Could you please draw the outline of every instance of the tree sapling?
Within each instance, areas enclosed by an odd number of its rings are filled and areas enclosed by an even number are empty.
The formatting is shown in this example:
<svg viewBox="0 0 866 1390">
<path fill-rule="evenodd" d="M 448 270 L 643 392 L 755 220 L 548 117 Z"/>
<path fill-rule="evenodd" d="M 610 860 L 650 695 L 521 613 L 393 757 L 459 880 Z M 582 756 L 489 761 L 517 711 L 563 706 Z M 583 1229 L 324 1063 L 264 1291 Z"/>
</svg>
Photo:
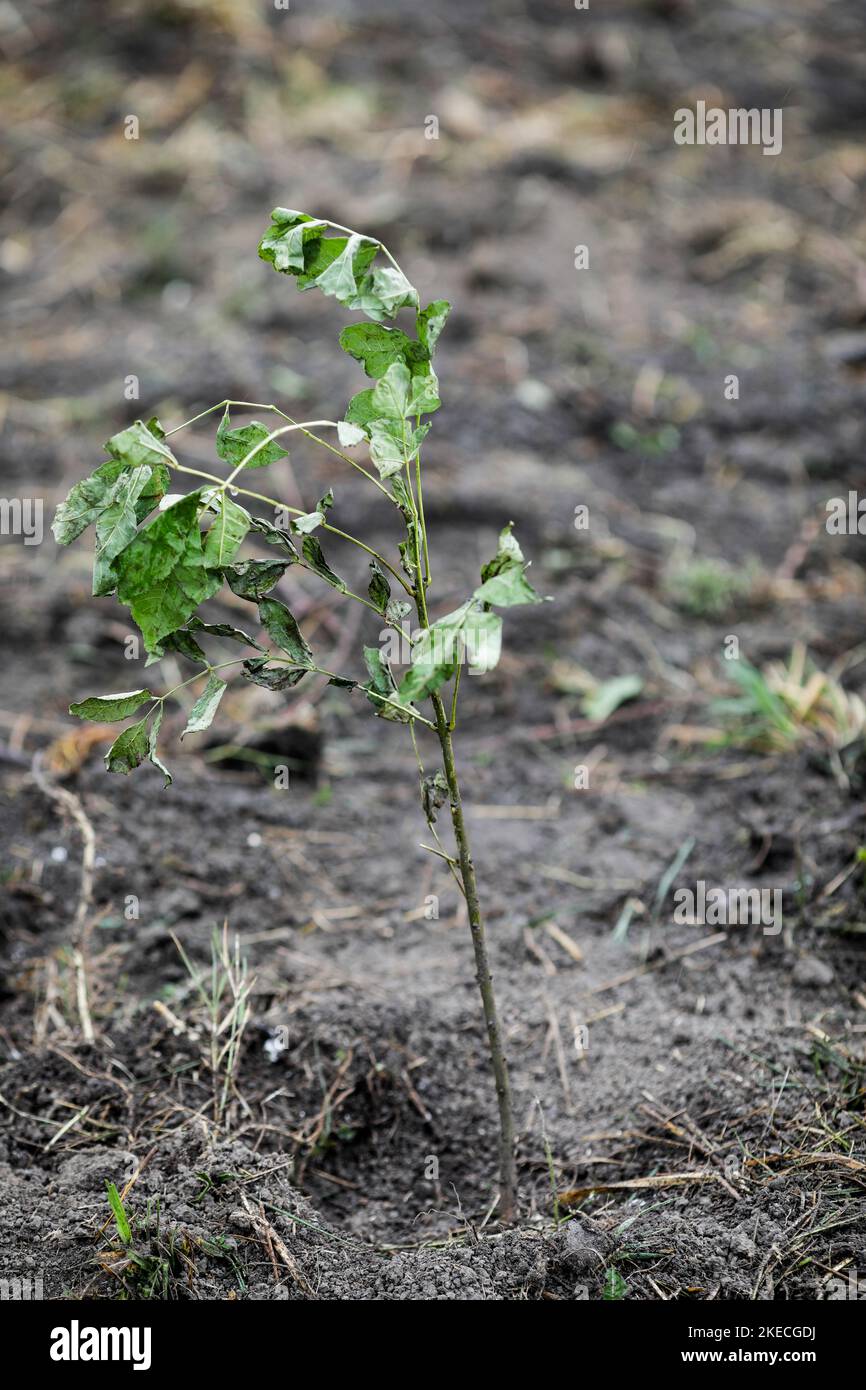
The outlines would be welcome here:
<svg viewBox="0 0 866 1390">
<path fill-rule="evenodd" d="M 315 672 L 337 687 L 363 690 L 376 716 L 407 725 L 417 756 L 422 807 L 438 854 L 445 860 L 466 901 L 499 1109 L 500 1217 L 507 1222 L 515 1215 L 516 1172 L 509 1078 L 452 744 L 462 664 L 484 672 L 499 660 L 502 622 L 497 609 L 541 601 L 525 576 L 526 565 L 510 524 L 501 531 L 497 553 L 482 567 L 480 583 L 458 608 L 431 622 L 428 609 L 431 567 L 423 498 L 421 448 L 441 399 L 432 357 L 451 305 L 441 298 L 421 307 L 418 293 L 382 242 L 321 218 L 278 207 L 260 244 L 259 255 L 305 290 L 315 287 L 364 317 L 341 332 L 339 345 L 362 365 L 373 384 L 353 396 L 341 420 L 296 421 L 274 404 L 225 400 L 166 432 L 157 420 L 137 421 L 107 441 L 108 459 L 75 486 L 57 511 L 52 530 L 59 544 L 68 545 L 95 524 L 94 595 L 116 594 L 140 628 L 150 664 L 173 652 L 199 668 L 188 679 L 160 694 L 145 688 L 91 697 L 69 707 L 73 715 L 98 722 L 133 719 L 105 754 L 108 771 L 127 773 L 149 760 L 172 782 L 157 747 L 166 701 L 184 687 L 202 683 L 183 733 L 204 730 L 211 724 L 227 685 L 224 672 L 239 666 L 242 678 L 274 691 L 285 691 Z M 308 513 L 262 493 L 248 476 L 286 456 L 284 440 L 298 432 L 359 472 L 397 509 L 403 536 L 393 561 L 331 521 L 334 496 L 330 489 Z M 365 683 L 322 668 L 288 607 L 272 591 L 293 564 L 305 568 L 400 632 L 413 607 L 421 627 L 411 643 L 411 662 L 398 684 L 382 646 L 364 646 Z M 181 430 L 219 410 L 215 452 L 227 469 L 223 476 L 180 463 L 169 440 Z M 319 539 L 323 533 L 362 549 L 371 571 L 365 595 L 354 592 L 330 566 Z M 224 586 L 254 606 L 258 620 L 252 632 L 200 616 L 199 609 Z M 442 767 L 425 774 L 415 725 L 434 731 L 441 751 Z M 448 803 L 457 853 L 447 853 L 435 828 L 437 810 Z M 211 641 L 240 644 L 245 655 L 215 661 L 208 654 Z M 231 412 L 268 411 L 277 423 L 236 425 Z M 414 314 L 415 337 L 385 323 L 403 309 Z M 246 558 L 240 548 L 250 538 L 271 548 L 270 558 Z M 169 495 L 172 479 L 191 478 L 196 487 L 184 495 Z M 255 502 L 274 508 L 273 520 L 247 509 Z M 450 681 L 450 706 L 442 697 Z"/>
</svg>

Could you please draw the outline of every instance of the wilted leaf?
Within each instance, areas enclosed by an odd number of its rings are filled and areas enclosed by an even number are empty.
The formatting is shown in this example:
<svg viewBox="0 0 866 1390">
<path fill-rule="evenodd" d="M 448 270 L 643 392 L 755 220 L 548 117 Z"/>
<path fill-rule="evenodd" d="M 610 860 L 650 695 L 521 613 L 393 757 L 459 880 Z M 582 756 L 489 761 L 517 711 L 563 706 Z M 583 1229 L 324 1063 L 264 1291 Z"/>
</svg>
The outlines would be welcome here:
<svg viewBox="0 0 866 1390">
<path fill-rule="evenodd" d="M 188 627 L 196 631 L 201 631 L 213 636 L 231 640 L 263 650 L 259 643 L 243 630 L 231 624 L 221 623 L 214 624 L 203 622 L 200 618 L 195 617 L 190 620 Z"/>
<path fill-rule="evenodd" d="M 525 578 L 522 565 L 515 564 L 486 580 L 474 593 L 474 599 L 496 606 L 507 607 L 530 603 L 540 603 L 541 598 Z"/>
<path fill-rule="evenodd" d="M 521 549 L 516 539 L 513 535 L 513 522 L 509 523 L 500 533 L 497 552 L 493 559 L 485 563 L 481 569 L 481 580 L 485 581 L 516 564 L 522 564 L 524 559 Z"/>
<path fill-rule="evenodd" d="M 368 595 L 371 601 L 384 616 L 391 594 L 390 586 L 386 577 L 379 565 L 374 559 L 370 564 L 371 576 L 368 589 Z"/>
<path fill-rule="evenodd" d="M 334 499 L 331 489 L 319 500 L 314 511 L 294 518 L 291 523 L 292 529 L 296 534 L 308 534 L 324 523 L 327 511 L 332 507 Z"/>
<path fill-rule="evenodd" d="M 386 605 L 385 616 L 386 622 L 399 629 L 403 620 L 411 611 L 411 604 L 405 600 L 391 599 Z"/>
<path fill-rule="evenodd" d="M 407 416 L 411 382 L 411 376 L 408 368 L 404 362 L 395 360 L 377 382 L 372 395 L 373 418 L 405 420 Z"/>
<path fill-rule="evenodd" d="M 261 518 L 250 517 L 251 528 L 263 534 L 268 544 L 274 546 L 290 557 L 292 562 L 297 562 L 300 558 L 293 542 L 288 534 L 268 521 Z"/>
<path fill-rule="evenodd" d="M 163 716 L 164 708 L 161 703 L 157 709 L 152 723 L 148 739 L 148 754 L 150 762 L 162 772 L 164 777 L 164 788 L 168 787 L 173 781 L 172 775 L 160 758 L 157 749 L 157 742 Z"/>
<path fill-rule="evenodd" d="M 116 722 L 129 717 L 145 702 L 156 698 L 148 689 L 140 689 L 135 691 L 91 697 L 69 706 L 69 713 L 83 719 L 98 722 Z"/>
<path fill-rule="evenodd" d="M 292 561 L 278 560 L 248 560 L 224 567 L 222 572 L 231 589 L 237 596 L 257 602 L 277 584 Z"/>
<path fill-rule="evenodd" d="M 146 664 L 148 666 L 162 658 L 166 650 L 178 652 L 193 661 L 207 663 L 206 654 L 187 629 L 180 629 L 161 640 L 154 649 Z"/>
<path fill-rule="evenodd" d="M 268 634 L 278 647 L 288 655 L 296 665 L 309 668 L 314 665 L 313 655 L 312 651 L 302 634 L 296 620 L 286 605 L 275 599 L 264 598 L 259 605 L 259 617 Z"/>
<path fill-rule="evenodd" d="M 396 685 L 387 660 L 379 648 L 364 646 L 364 658 L 371 680 L 363 687 L 368 693 L 368 699 L 378 716 L 390 721 L 408 723 L 412 717 L 413 711 L 397 708 L 394 704 L 384 703 L 385 700 L 407 703 L 398 695 Z M 377 699 L 376 695 L 384 698 Z"/>
<path fill-rule="evenodd" d="M 345 420 L 338 422 L 337 427 L 339 444 L 343 447 L 352 447 L 366 440 L 366 433 L 361 426 Z"/>
<path fill-rule="evenodd" d="M 218 706 L 227 687 L 227 683 L 211 672 L 205 688 L 192 707 L 189 713 L 186 726 L 181 735 L 182 739 L 187 733 L 202 731 L 210 726 L 216 713 Z"/>
<path fill-rule="evenodd" d="M 243 677 L 258 685 L 273 691 L 281 691 L 296 686 L 308 672 L 308 667 L 268 667 L 265 658 L 254 658 L 243 663 Z"/>
<path fill-rule="evenodd" d="M 586 718 L 595 721 L 604 721 L 620 706 L 640 694 L 643 688 L 644 681 L 637 675 L 626 675 L 612 678 L 597 685 L 593 691 L 585 697 L 582 703 L 582 711 Z"/>
<path fill-rule="evenodd" d="M 111 746 L 105 756 L 106 767 L 109 772 L 127 774 L 139 766 L 144 759 L 149 756 L 149 741 L 147 729 L 147 716 L 144 719 L 123 731 Z"/>
<path fill-rule="evenodd" d="M 543 601 L 525 578 L 525 566 L 522 551 L 512 533 L 512 523 L 509 523 L 500 534 L 497 552 L 493 559 L 482 566 L 481 572 L 482 584 L 474 593 L 475 599 L 488 604 L 505 607 Z"/>
<path fill-rule="evenodd" d="M 449 798 L 449 790 L 447 781 L 444 774 L 440 769 L 433 774 L 424 778 L 422 784 L 422 801 L 425 818 L 431 825 L 436 822 L 438 809 L 442 807 Z"/>
<path fill-rule="evenodd" d="M 434 351 L 440 334 L 450 311 L 451 305 L 446 299 L 439 299 L 431 302 L 425 309 L 418 312 L 416 319 L 418 338 L 431 357 Z"/>
<path fill-rule="evenodd" d="M 308 534 L 303 540 L 302 545 L 303 558 L 307 566 L 333 587 L 344 593 L 348 590 L 344 581 L 331 570 L 326 561 L 320 545 L 316 537 Z"/>
<path fill-rule="evenodd" d="M 502 619 L 494 612 L 483 612 L 473 609 L 467 612 L 463 628 L 463 635 L 468 663 L 473 670 L 480 673 L 493 669 L 498 663 L 501 653 L 502 629 Z"/>
<path fill-rule="evenodd" d="M 304 272 L 304 244 L 312 238 L 319 238 L 327 225 L 305 214 L 291 209 L 277 208 L 271 214 L 272 224 L 259 246 L 260 257 L 271 262 L 276 270 L 285 273 Z"/>
</svg>

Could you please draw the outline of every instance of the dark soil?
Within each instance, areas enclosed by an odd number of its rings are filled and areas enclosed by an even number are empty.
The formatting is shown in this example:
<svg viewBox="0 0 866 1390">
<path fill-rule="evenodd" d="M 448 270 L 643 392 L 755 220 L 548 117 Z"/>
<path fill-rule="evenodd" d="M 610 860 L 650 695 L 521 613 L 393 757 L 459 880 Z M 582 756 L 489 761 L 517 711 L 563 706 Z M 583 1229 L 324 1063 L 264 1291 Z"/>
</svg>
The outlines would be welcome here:
<svg viewBox="0 0 866 1390">
<path fill-rule="evenodd" d="M 864 485 L 863 65 L 856 3 L 748 8 L 619 3 L 585 13 L 547 3 L 338 6 L 264 16 L 260 5 L 122 4 L 111 26 L 94 4 L 30 5 L 27 32 L 9 38 L 0 269 L 6 303 L 1 442 L 5 496 L 45 498 L 45 543 L 5 537 L 0 555 L 3 904 L 0 1108 L 1 1262 L 8 1275 L 43 1277 L 46 1296 L 302 1299 L 827 1298 L 835 1272 L 865 1269 L 864 1175 L 863 735 L 757 744 L 740 729 L 714 745 L 695 732 L 718 726 L 728 636 L 757 668 L 801 645 L 848 697 L 866 696 L 864 537 L 826 534 L 825 502 Z M 520 1135 L 521 1215 L 515 1230 L 494 1219 L 496 1119 L 464 910 L 443 864 L 423 850 L 415 760 L 404 729 L 373 719 L 359 696 L 306 684 L 286 696 L 231 691 L 207 747 L 178 747 L 181 711 L 165 729 L 173 788 L 149 768 L 124 781 L 103 772 L 104 730 L 91 742 L 65 713 L 70 700 L 137 682 L 143 663 L 124 660 L 129 614 L 90 595 L 87 546 L 58 551 L 47 530 L 53 506 L 99 457 L 99 442 L 138 416 L 176 424 L 224 397 L 282 400 L 310 417 L 335 411 L 361 383 L 334 339 L 346 315 L 272 275 L 254 249 L 272 205 L 303 207 L 383 235 L 423 291 L 455 301 L 438 362 L 444 401 L 426 450 L 437 613 L 459 603 L 510 518 L 550 604 L 507 614 L 505 657 L 491 676 L 463 681 L 458 754 L 509 1051 Z M 235 1087 L 219 1118 L 201 1005 L 170 933 L 202 968 L 224 919 L 257 976 Z M 702 96 L 714 104 L 785 107 L 784 152 L 674 145 L 671 113 Z M 270 483 L 311 503 L 332 483 L 337 522 L 393 550 L 389 518 L 359 482 L 300 448 Z M 783 930 L 675 924 L 670 893 L 697 883 L 782 890 Z M 290 571 L 281 589 L 326 664 L 349 670 L 378 629 Z M 88 967 L 94 1043 L 82 1041 L 70 932 L 81 888 L 82 833 L 53 787 L 77 797 L 97 837 Z M 598 681 L 633 673 L 644 689 L 602 724 L 584 717 L 579 686 L 586 672 Z M 135 1264 L 121 1249 L 104 1190 L 130 1182 Z M 190 464 L 212 463 L 208 422 L 183 445 Z M 274 790 L 258 755 L 290 767 L 290 789 Z M 362 582 L 363 565 L 334 549 L 346 579 Z M 122 138 L 128 112 L 141 119 L 140 141 Z M 439 115 L 440 140 L 424 140 L 427 114 Z M 590 247 L 590 269 L 573 269 L 577 244 Z"/>
</svg>

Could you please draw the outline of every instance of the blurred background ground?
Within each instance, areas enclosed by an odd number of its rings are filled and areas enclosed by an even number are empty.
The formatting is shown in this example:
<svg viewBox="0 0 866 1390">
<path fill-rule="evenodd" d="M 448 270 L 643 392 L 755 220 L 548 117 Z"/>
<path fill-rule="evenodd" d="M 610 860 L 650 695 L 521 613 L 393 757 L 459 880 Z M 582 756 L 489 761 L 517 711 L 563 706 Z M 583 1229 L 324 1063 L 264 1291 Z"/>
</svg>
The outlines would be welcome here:
<svg viewBox="0 0 866 1390">
<path fill-rule="evenodd" d="M 0 15 L 4 138 L 0 262 L 6 330 L 0 352 L 3 496 L 45 499 L 45 542 L 2 538 L 3 925 L 5 1264 L 49 1270 L 54 1290 L 118 1291 L 99 1263 L 105 1176 L 143 1174 L 128 1198 L 167 1296 L 514 1297 L 825 1297 L 835 1273 L 863 1267 L 863 833 L 864 537 L 826 533 L 826 501 L 863 486 L 863 374 L 866 357 L 864 28 L 857 4 L 613 3 L 581 13 L 566 3 L 307 4 L 33 4 Z M 508 614 L 505 657 L 492 677 L 465 682 L 460 758 L 515 1075 L 526 1240 L 551 1228 L 550 1168 L 558 1191 L 650 1179 L 657 1186 L 591 1193 L 544 1259 L 515 1242 L 476 1256 L 467 1232 L 494 1200 L 494 1119 L 464 920 L 447 875 L 421 850 L 411 745 L 340 692 L 302 686 L 285 701 L 247 690 L 227 698 L 210 748 L 173 753 L 174 788 L 146 769 L 127 782 L 102 772 L 107 735 L 88 742 L 65 713 L 70 700 L 137 682 L 125 610 L 90 596 L 87 548 L 58 552 L 47 530 L 54 504 L 101 459 L 101 442 L 137 416 L 173 425 L 225 397 L 275 401 L 294 414 L 330 417 L 364 382 L 335 341 L 346 314 L 319 296 L 302 296 L 255 256 L 273 205 L 303 208 L 384 238 L 424 294 L 454 301 L 437 362 L 445 403 L 425 450 L 438 612 L 459 603 L 510 518 L 551 605 Z M 256 972 L 252 1021 L 227 1115 L 235 1166 L 252 1176 L 292 1157 L 291 1194 L 271 1193 L 277 1227 L 303 1191 L 322 1230 L 298 1254 L 302 1278 L 281 1284 L 236 1192 L 190 1191 L 195 1172 L 222 1173 L 196 999 L 168 930 L 199 963 L 225 916 Z M 80 889 L 81 829 L 30 775 L 38 751 L 51 782 L 78 797 L 97 837 L 90 977 L 96 1043 L 82 1045 L 69 933 Z M 354 479 L 300 448 L 270 472 L 285 498 L 310 504 L 333 484 L 337 522 L 393 549 L 389 517 Z M 696 882 L 783 890 L 783 933 L 672 924 L 670 890 Z M 672 112 L 701 98 L 710 105 L 784 108 L 784 151 L 674 145 Z M 376 629 L 290 571 L 281 590 L 319 650 L 347 670 Z M 257 755 L 292 765 L 291 791 L 277 793 L 248 757 L 251 726 Z M 159 1197 L 183 1252 L 166 1255 L 143 1213 Z M 758 674 L 743 693 L 722 656 L 730 635 Z M 186 462 L 213 465 L 213 428 L 182 437 Z M 609 681 L 627 675 L 633 695 L 602 720 Z M 288 1048 L 270 1063 L 262 1046 L 270 1028 L 288 1028 Z M 321 1254 L 336 1247 L 360 1252 L 357 1278 Z M 736 692 L 746 701 L 733 722 L 713 702 Z M 364 568 L 334 550 L 349 580 Z"/>
</svg>

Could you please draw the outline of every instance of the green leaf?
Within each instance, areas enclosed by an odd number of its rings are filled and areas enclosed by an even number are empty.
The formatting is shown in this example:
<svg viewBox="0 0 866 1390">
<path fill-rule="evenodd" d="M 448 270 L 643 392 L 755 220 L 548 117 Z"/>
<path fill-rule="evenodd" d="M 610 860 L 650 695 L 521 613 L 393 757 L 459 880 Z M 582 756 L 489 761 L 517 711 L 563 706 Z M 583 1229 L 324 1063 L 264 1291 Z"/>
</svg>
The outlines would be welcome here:
<svg viewBox="0 0 866 1390">
<path fill-rule="evenodd" d="M 305 564 L 333 587 L 343 593 L 347 592 L 347 586 L 343 580 L 331 570 L 326 561 L 320 544 L 315 536 L 308 535 L 303 538 L 302 547 L 303 555 Z"/>
<path fill-rule="evenodd" d="M 162 772 L 164 777 L 164 788 L 168 787 L 173 781 L 172 775 L 159 757 L 157 750 L 157 741 L 165 708 L 161 702 L 156 711 L 151 727 L 148 740 L 148 755 L 150 762 Z"/>
<path fill-rule="evenodd" d="M 439 336 L 451 309 L 451 304 L 446 299 L 439 299 L 431 302 L 425 309 L 418 312 L 416 319 L 418 338 L 427 351 L 429 356 L 433 355 Z"/>
<path fill-rule="evenodd" d="M 227 406 L 216 436 L 216 449 L 219 457 L 229 464 L 230 468 L 236 468 L 254 448 L 265 440 L 272 431 L 262 423 L 255 421 L 243 427 L 232 429 L 230 422 L 230 412 Z M 251 469 L 264 467 L 289 456 L 287 451 L 278 440 L 272 440 L 257 452 L 253 458 L 246 464 L 246 468 Z"/>
<path fill-rule="evenodd" d="M 118 599 L 129 607 L 133 617 L 140 627 L 147 651 L 152 652 L 161 640 L 184 624 L 201 602 L 213 595 L 220 586 L 220 575 L 206 569 L 198 520 L 202 494 L 195 491 L 165 510 L 146 527 L 118 557 Z"/>
<path fill-rule="evenodd" d="M 413 648 L 411 666 L 402 679 L 399 689 L 401 700 L 410 701 L 429 695 L 447 681 L 454 673 L 461 656 L 461 639 L 470 605 L 469 600 L 461 607 L 446 615 L 420 634 Z"/>
<path fill-rule="evenodd" d="M 263 599 L 259 605 L 259 617 L 268 634 L 281 650 L 285 652 L 297 666 L 311 668 L 314 664 L 312 651 L 302 634 L 296 620 L 286 605 L 275 599 Z"/>
<path fill-rule="evenodd" d="M 69 713 L 80 718 L 96 722 L 117 722 L 127 718 L 132 714 L 145 702 L 157 698 L 147 688 L 134 691 L 100 696 L 93 696 L 69 706 Z"/>
<path fill-rule="evenodd" d="M 272 545 L 281 550 L 284 554 L 288 555 L 293 563 L 299 561 L 298 551 L 287 533 L 266 520 L 251 517 L 250 522 L 253 529 L 263 534 L 268 544 Z"/>
<path fill-rule="evenodd" d="M 347 408 L 345 416 L 346 422 L 356 425 L 368 433 L 370 423 L 377 418 L 378 413 L 373 404 L 374 388 L 366 388 L 352 397 Z"/>
<path fill-rule="evenodd" d="M 107 1198 L 112 1211 L 119 1236 L 123 1244 L 128 1245 L 132 1242 L 132 1233 L 129 1221 L 121 1199 L 115 1185 L 107 1181 Z"/>
<path fill-rule="evenodd" d="M 343 350 L 362 363 L 366 374 L 373 378 L 380 378 L 393 362 L 402 362 L 413 371 L 426 369 L 429 358 L 429 354 L 424 345 L 412 339 L 400 329 L 388 328 L 378 323 L 358 323 L 347 327 L 340 333 L 339 342 Z"/>
<path fill-rule="evenodd" d="M 368 595 L 371 601 L 384 616 L 391 596 L 391 589 L 385 574 L 375 560 L 370 562 L 371 577 L 368 588 Z"/>
<path fill-rule="evenodd" d="M 238 597 L 257 602 L 277 584 L 293 561 L 275 560 L 246 560 L 223 568 L 222 572 L 231 589 Z"/>
<path fill-rule="evenodd" d="M 163 468 L 176 465 L 177 461 L 168 445 L 164 442 L 165 436 L 157 420 L 153 419 L 147 425 L 138 419 L 128 428 L 111 437 L 104 446 L 111 457 L 127 467 L 135 467 L 146 463 L 153 468 Z"/>
<path fill-rule="evenodd" d="M 149 740 L 147 728 L 148 721 L 147 717 L 123 731 L 111 746 L 105 756 L 107 771 L 126 775 L 139 766 L 149 754 Z"/>
<path fill-rule="evenodd" d="M 105 595 L 116 587 L 116 576 L 112 562 L 135 536 L 138 524 L 139 500 L 151 481 L 153 471 L 148 464 L 123 470 L 110 492 L 106 504 L 96 519 L 96 540 L 94 562 L 93 595 Z"/>
<path fill-rule="evenodd" d="M 463 635 L 468 663 L 474 672 L 480 673 L 493 669 L 498 663 L 501 653 L 502 631 L 502 619 L 494 612 L 480 612 L 473 609 L 467 612 L 463 628 Z"/>
<path fill-rule="evenodd" d="M 618 707 L 639 695 L 643 689 L 644 682 L 639 676 L 631 674 L 612 678 L 597 685 L 590 694 L 586 696 L 582 702 L 582 711 L 586 718 L 595 721 L 605 721 Z"/>
<path fill-rule="evenodd" d="M 371 680 L 363 687 L 368 693 L 368 699 L 378 716 L 390 721 L 408 723 L 414 715 L 414 711 L 400 708 L 393 704 L 383 703 L 384 699 L 405 703 L 399 694 L 388 662 L 379 648 L 364 646 L 364 658 Z M 383 697 L 377 700 L 376 695 Z"/>
<path fill-rule="evenodd" d="M 91 475 L 75 484 L 64 501 L 58 505 L 52 525 L 52 530 L 57 543 L 65 546 L 71 544 L 90 525 L 95 522 L 112 500 L 114 486 L 123 467 L 113 460 L 102 465 Z"/>
<path fill-rule="evenodd" d="M 223 695 L 227 687 L 227 683 L 211 672 L 202 694 L 197 699 L 189 713 L 186 726 L 181 735 L 182 739 L 187 733 L 201 731 L 207 729 L 211 725 Z"/>
<path fill-rule="evenodd" d="M 296 686 L 308 673 L 309 667 L 268 667 L 265 658 L 254 658 L 243 663 L 242 673 L 245 678 L 260 686 L 273 691 L 281 691 Z"/>
<path fill-rule="evenodd" d="M 212 569 L 231 562 L 250 529 L 251 519 L 248 512 L 222 493 L 216 500 L 218 513 L 204 539 L 203 551 L 205 564 Z"/>
</svg>

